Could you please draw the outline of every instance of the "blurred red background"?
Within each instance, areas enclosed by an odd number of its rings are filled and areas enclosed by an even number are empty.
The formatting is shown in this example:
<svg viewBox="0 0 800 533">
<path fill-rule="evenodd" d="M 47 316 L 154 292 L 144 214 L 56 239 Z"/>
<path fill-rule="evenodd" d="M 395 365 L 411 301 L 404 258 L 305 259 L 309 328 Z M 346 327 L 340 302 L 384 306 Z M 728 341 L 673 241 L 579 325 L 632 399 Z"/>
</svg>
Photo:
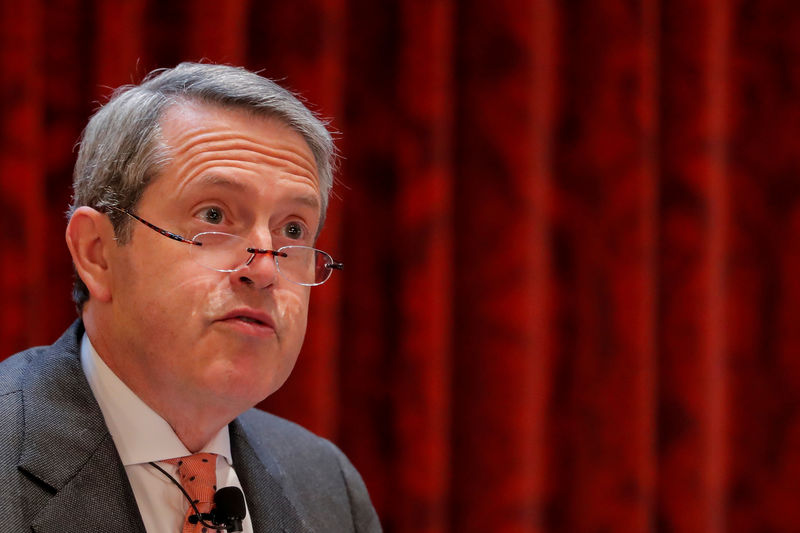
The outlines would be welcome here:
<svg viewBox="0 0 800 533">
<path fill-rule="evenodd" d="M 138 81 L 153 68 L 199 59 L 245 65 L 299 92 L 339 131 L 343 164 L 321 245 L 347 264 L 343 274 L 314 292 L 307 342 L 290 383 L 262 405 L 339 443 L 363 474 L 387 532 L 787 532 L 800 530 L 800 4 L 792 0 L 589 0 L 559 3 L 545 0 L 294 0 L 290 1 L 0 0 L 0 356 L 54 340 L 76 316 L 70 300 L 71 265 L 63 239 L 76 141 L 91 112 L 120 84 Z"/>
</svg>

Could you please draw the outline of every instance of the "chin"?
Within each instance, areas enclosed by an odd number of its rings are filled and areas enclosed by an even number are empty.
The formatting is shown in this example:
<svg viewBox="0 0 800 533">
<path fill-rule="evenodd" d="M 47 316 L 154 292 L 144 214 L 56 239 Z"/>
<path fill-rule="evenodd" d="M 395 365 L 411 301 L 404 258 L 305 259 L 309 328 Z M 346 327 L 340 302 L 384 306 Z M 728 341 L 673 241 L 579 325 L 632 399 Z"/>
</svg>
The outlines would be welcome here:
<svg viewBox="0 0 800 533">
<path fill-rule="evenodd" d="M 297 354 L 287 354 L 273 343 L 262 343 L 258 346 L 234 343 L 216 343 L 216 349 L 210 350 L 213 355 L 203 374 L 203 382 L 222 396 L 227 395 L 238 400 L 246 400 L 256 404 L 279 389 L 289 378 L 297 359 Z"/>
<path fill-rule="evenodd" d="M 237 368 L 230 371 L 224 379 L 217 379 L 212 386 L 223 397 L 228 396 L 238 404 L 245 403 L 247 408 L 252 407 L 275 392 L 287 381 L 290 371 L 274 372 L 267 372 L 249 371 L 243 368 Z"/>
</svg>

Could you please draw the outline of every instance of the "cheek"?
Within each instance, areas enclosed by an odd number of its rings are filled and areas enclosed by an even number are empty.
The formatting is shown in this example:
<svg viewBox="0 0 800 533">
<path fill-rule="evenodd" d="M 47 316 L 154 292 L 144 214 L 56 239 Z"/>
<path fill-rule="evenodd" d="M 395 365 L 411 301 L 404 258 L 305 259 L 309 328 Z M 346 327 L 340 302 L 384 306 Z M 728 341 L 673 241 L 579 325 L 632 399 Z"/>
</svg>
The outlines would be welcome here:
<svg viewBox="0 0 800 533">
<path fill-rule="evenodd" d="M 276 312 L 277 310 L 277 321 L 282 327 L 292 338 L 284 339 L 290 342 L 294 340 L 301 344 L 305 333 L 307 320 L 307 314 L 310 290 L 305 287 L 299 287 L 299 291 L 291 290 L 283 290 L 278 294 Z"/>
<path fill-rule="evenodd" d="M 133 254 L 128 260 L 119 262 L 112 294 L 117 308 L 124 313 L 132 315 L 148 329 L 155 327 L 160 331 L 170 324 L 175 336 L 193 324 L 190 318 L 205 314 L 211 299 L 220 293 L 219 285 L 224 281 L 220 276 L 191 262 L 181 261 L 171 257 L 160 261 L 143 261 L 140 254 Z M 176 328 L 176 323 L 181 325 Z"/>
</svg>

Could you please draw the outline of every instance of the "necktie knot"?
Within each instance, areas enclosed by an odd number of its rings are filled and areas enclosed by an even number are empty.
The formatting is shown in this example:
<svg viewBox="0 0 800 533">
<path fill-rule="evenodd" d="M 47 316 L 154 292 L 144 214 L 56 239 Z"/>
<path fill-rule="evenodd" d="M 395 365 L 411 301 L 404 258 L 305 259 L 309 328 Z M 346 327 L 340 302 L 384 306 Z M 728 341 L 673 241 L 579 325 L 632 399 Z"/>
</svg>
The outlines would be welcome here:
<svg viewBox="0 0 800 533">
<path fill-rule="evenodd" d="M 197 453 L 189 456 L 166 460 L 165 462 L 177 466 L 179 481 L 201 513 L 207 513 L 211 510 L 214 495 L 216 491 L 216 463 L 217 455 L 210 453 Z M 184 533 L 196 531 L 200 531 L 200 524 L 192 525 L 186 521 L 184 527 Z M 186 518 L 194 513 L 193 508 L 189 506 Z"/>
</svg>

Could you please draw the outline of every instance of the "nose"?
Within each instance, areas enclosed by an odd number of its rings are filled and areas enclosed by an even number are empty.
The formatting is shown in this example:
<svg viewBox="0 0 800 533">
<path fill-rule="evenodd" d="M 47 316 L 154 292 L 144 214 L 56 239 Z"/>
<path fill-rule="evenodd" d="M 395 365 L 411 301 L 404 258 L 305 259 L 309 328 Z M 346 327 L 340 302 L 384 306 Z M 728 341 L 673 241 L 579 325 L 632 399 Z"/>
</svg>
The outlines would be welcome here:
<svg viewBox="0 0 800 533">
<path fill-rule="evenodd" d="M 259 289 L 268 287 L 274 283 L 277 277 L 277 266 L 274 259 L 274 252 L 268 249 L 252 248 L 246 250 L 251 254 L 249 259 L 241 270 L 232 273 L 238 283 Z"/>
</svg>

